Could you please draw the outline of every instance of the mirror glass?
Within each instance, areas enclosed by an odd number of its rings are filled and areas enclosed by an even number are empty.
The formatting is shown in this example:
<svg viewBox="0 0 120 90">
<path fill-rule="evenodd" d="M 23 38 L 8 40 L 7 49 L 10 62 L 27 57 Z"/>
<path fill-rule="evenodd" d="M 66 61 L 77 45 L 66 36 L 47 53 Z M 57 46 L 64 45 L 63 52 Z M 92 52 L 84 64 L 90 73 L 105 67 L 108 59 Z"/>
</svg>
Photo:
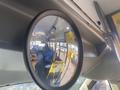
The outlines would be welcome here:
<svg viewBox="0 0 120 90">
<path fill-rule="evenodd" d="M 75 75 L 77 67 L 78 67 L 78 43 L 73 29 L 69 23 L 64 19 L 61 17 L 53 15 L 49 15 L 49 16 L 44 17 L 37 22 L 36 23 L 32 28 L 32 34 L 31 32 L 29 43 L 28 41 L 29 50 L 28 54 L 30 59 L 29 61 L 32 68 L 32 69 L 41 82 L 51 87 L 60 87 L 65 85 L 72 80 L 74 75 Z"/>
</svg>

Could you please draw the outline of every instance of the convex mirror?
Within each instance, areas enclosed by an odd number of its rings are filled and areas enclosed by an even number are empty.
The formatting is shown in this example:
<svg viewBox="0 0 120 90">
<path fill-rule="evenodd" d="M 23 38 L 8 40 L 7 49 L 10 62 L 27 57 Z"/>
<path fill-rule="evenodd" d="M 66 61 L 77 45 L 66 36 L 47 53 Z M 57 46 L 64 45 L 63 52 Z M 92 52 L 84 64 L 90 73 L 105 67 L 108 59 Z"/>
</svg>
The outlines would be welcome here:
<svg viewBox="0 0 120 90">
<path fill-rule="evenodd" d="M 83 53 L 82 43 L 79 31 L 73 21 L 67 16 L 61 12 L 54 10 L 50 10 L 38 15 L 33 21 L 29 28 L 26 42 L 25 53 L 26 61 L 25 59 L 26 65 L 31 75 L 34 80 L 42 89 L 49 90 L 68 90 L 75 82 L 79 76 L 81 69 L 82 65 Z"/>
</svg>

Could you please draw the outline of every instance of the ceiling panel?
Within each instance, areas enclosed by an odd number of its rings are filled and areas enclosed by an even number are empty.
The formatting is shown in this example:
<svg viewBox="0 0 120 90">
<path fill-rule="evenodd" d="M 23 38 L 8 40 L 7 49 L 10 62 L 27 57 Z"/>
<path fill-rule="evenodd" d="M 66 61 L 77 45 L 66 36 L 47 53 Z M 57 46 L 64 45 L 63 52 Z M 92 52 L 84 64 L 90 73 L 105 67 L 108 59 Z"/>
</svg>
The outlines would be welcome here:
<svg viewBox="0 0 120 90">
<path fill-rule="evenodd" d="M 97 1 L 103 10 L 106 15 L 107 15 L 116 11 L 120 10 L 120 0 L 94 0 Z"/>
</svg>

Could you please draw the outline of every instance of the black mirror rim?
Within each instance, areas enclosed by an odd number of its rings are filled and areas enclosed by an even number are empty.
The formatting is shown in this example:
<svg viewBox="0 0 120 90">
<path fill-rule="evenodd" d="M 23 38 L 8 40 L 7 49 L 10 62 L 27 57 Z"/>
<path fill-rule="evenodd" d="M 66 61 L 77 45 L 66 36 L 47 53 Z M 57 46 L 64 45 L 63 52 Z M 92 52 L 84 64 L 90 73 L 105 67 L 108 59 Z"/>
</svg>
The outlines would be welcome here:
<svg viewBox="0 0 120 90">
<path fill-rule="evenodd" d="M 38 14 L 32 21 L 29 26 L 28 29 L 27 34 L 26 32 L 25 43 L 24 52 L 25 64 L 31 76 L 36 83 L 39 87 L 45 90 L 64 90 L 68 89 L 75 83 L 78 78 L 80 74 L 83 62 L 83 50 L 82 41 L 79 30 L 75 24 L 74 23 L 69 16 L 58 10 L 47 10 L 43 12 Z M 51 87 L 44 85 L 45 84 L 41 82 L 43 81 L 37 80 L 38 78 L 32 70 L 30 64 L 28 56 L 27 58 L 28 54 L 28 50 L 29 52 L 28 48 L 28 44 L 30 40 L 29 41 L 32 31 L 33 31 L 32 27 L 33 28 L 39 20 L 47 16 L 50 16 L 48 15 L 52 15 L 60 17 L 64 19 L 70 24 L 73 29 L 76 36 L 76 38 L 78 42 L 78 50 L 79 48 L 78 52 L 79 56 L 78 57 L 79 60 L 77 68 L 75 72 L 75 74 L 71 80 L 66 84 L 60 87 Z"/>
</svg>

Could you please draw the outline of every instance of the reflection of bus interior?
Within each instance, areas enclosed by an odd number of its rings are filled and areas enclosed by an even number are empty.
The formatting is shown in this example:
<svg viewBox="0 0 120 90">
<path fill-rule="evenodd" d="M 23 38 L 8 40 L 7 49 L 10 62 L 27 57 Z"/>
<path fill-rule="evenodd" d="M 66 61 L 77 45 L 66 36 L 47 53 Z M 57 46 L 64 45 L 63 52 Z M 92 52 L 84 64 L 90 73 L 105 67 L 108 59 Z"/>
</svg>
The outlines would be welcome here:
<svg viewBox="0 0 120 90">
<path fill-rule="evenodd" d="M 72 44 L 68 45 L 66 44 L 68 43 L 60 42 L 48 42 L 47 44 L 49 49 L 51 49 L 52 50 L 54 54 L 52 55 L 54 55 L 51 61 L 55 61 L 54 64 L 64 64 L 64 63 L 68 61 L 66 60 L 73 60 L 74 65 L 75 63 L 76 62 L 77 64 L 77 61 L 74 60 L 78 60 L 75 58 L 77 58 L 75 54 L 78 54 L 74 52 L 77 52 L 76 47 L 73 45 Z M 33 66 L 34 68 L 36 63 L 38 63 L 36 62 L 40 60 L 41 57 L 41 60 L 43 56 L 42 55 L 44 48 L 46 48 L 45 45 L 45 43 L 42 43 L 38 41 L 36 42 L 37 41 L 33 41 L 31 47 L 32 45 L 31 49 L 32 55 L 32 60 Z M 50 70 L 50 72 L 53 72 L 53 70 Z"/>
<path fill-rule="evenodd" d="M 45 76 L 45 78 L 50 76 L 51 77 L 55 79 L 63 84 L 67 82 L 66 81 L 70 80 L 70 79 L 73 76 L 70 76 L 70 73 L 74 73 L 74 72 L 76 69 L 76 65 L 78 62 L 78 51 L 77 44 L 75 40 L 76 40 L 73 31 L 72 33 L 72 29 L 68 24 L 59 22 L 60 19 L 57 16 L 55 20 L 53 23 L 52 28 L 48 25 L 52 23 L 52 22 L 47 25 L 44 25 L 45 21 L 40 24 L 33 33 L 31 40 L 30 45 L 32 60 L 32 65 L 37 73 L 40 73 L 36 70 L 46 71 L 42 73 L 47 73 L 41 77 Z M 40 30 L 43 29 L 42 32 Z M 70 78 L 69 79 L 68 76 L 69 75 Z M 48 20 L 51 19 L 50 17 Z M 48 34 L 49 32 L 49 36 Z M 38 29 L 39 28 L 39 31 Z M 49 29 L 50 28 L 52 29 Z M 69 80 L 66 80 L 67 79 Z"/>
</svg>

